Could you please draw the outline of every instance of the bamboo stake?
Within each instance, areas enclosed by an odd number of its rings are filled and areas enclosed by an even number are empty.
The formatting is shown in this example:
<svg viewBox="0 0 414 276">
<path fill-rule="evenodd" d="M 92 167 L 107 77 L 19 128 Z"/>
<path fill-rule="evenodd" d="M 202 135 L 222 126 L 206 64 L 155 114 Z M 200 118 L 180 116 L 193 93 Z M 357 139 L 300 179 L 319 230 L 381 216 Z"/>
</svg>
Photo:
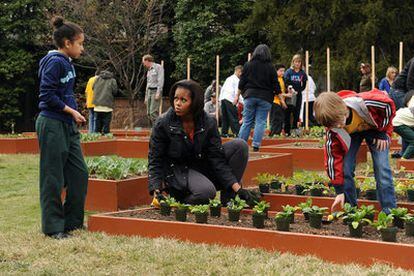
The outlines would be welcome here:
<svg viewBox="0 0 414 276">
<path fill-rule="evenodd" d="M 248 54 L 248 61 L 252 60 L 251 59 L 251 55 L 253 54 L 249 53 Z"/>
<path fill-rule="evenodd" d="M 331 91 L 330 78 L 330 49 L 328 46 L 327 51 L 327 91 L 329 92 Z"/>
<path fill-rule="evenodd" d="M 159 115 L 163 114 L 162 113 L 163 107 L 163 96 L 161 91 L 160 104 L 159 111 Z M 163 61 L 162 59 L 160 64 L 163 68 L 164 70 L 164 59 Z"/>
<path fill-rule="evenodd" d="M 308 131 L 309 129 L 309 79 L 306 84 L 306 88 L 305 109 L 305 130 Z M 306 51 L 305 54 L 305 69 L 306 75 L 309 75 L 309 51 Z M 297 92 L 300 93 L 302 92 Z"/>
<path fill-rule="evenodd" d="M 217 125 L 219 125 L 219 93 L 220 95 L 219 86 L 219 77 L 220 63 L 220 59 L 218 54 L 216 57 L 216 115 Z"/>
<path fill-rule="evenodd" d="M 373 46 L 371 46 L 371 75 L 372 89 L 376 88 L 375 87 L 375 47 Z"/>
<path fill-rule="evenodd" d="M 399 71 L 400 73 L 403 69 L 403 42 L 400 42 L 399 45 Z"/>
<path fill-rule="evenodd" d="M 190 70 L 191 62 L 190 58 L 187 58 L 187 80 L 190 80 L 191 79 Z"/>
</svg>

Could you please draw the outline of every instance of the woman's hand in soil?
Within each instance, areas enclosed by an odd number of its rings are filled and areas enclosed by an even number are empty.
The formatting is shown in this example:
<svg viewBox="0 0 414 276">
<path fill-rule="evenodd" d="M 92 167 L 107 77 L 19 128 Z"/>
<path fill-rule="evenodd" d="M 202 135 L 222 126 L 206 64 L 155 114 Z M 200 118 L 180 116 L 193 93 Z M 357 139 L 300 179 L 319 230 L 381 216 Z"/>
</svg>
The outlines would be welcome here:
<svg viewBox="0 0 414 276">
<path fill-rule="evenodd" d="M 331 212 L 334 212 L 339 204 L 341 209 L 342 209 L 344 205 L 345 201 L 345 197 L 344 193 L 340 193 L 342 194 L 338 194 L 335 199 L 333 205 L 332 203 Z"/>
<path fill-rule="evenodd" d="M 240 198 L 246 201 L 247 204 L 251 207 L 252 207 L 260 201 L 261 194 L 259 193 L 241 188 L 237 192 L 237 196 L 238 194 Z"/>
</svg>

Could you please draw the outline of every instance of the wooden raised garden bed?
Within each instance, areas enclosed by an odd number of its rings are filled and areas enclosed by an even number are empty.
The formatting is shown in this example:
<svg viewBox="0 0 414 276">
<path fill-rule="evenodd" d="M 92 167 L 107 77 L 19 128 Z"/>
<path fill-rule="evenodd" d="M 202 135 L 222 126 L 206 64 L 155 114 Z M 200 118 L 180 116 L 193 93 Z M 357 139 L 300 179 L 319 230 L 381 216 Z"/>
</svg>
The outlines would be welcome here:
<svg viewBox="0 0 414 276">
<path fill-rule="evenodd" d="M 117 150 L 116 148 L 117 155 L 128 158 L 148 158 L 149 146 L 149 139 L 142 138 L 144 139 L 136 139 L 132 140 L 126 139 L 117 139 L 116 146 Z"/>
<path fill-rule="evenodd" d="M 88 189 L 85 206 L 86 210 L 101 211 L 115 211 L 130 208 L 141 205 L 149 205 L 152 199 L 148 192 L 148 176 L 142 176 L 119 180 L 109 180 L 88 178 Z"/>
<path fill-rule="evenodd" d="M 259 229 L 251 228 L 251 215 L 243 214 L 238 222 L 227 222 L 227 215 L 222 214 L 221 219 L 208 217 L 208 224 L 200 224 L 194 223 L 193 215 L 189 215 L 188 222 L 177 222 L 171 217 L 159 219 L 159 211 L 147 208 L 130 211 L 93 215 L 88 218 L 88 229 L 93 232 L 103 232 L 113 235 L 139 236 L 153 238 L 162 237 L 197 243 L 216 244 L 227 246 L 242 246 L 252 248 L 256 248 L 273 251 L 287 252 L 300 255 L 312 255 L 327 261 L 346 264 L 353 263 L 368 265 L 383 263 L 407 269 L 414 269 L 414 263 L 412 259 L 414 252 L 414 245 L 405 243 L 389 243 L 379 241 L 375 233 L 365 233 L 366 239 L 360 239 L 338 236 L 338 231 L 346 227 L 337 222 L 330 225 L 322 226 L 322 229 L 311 229 L 306 225 L 302 216 L 296 216 L 295 223 L 290 226 L 292 232 L 283 232 L 275 230 L 273 219 L 266 220 L 266 229 Z M 407 237 L 402 241 L 409 242 L 414 238 Z"/>
<path fill-rule="evenodd" d="M 151 130 L 149 129 L 144 129 L 146 128 L 139 130 L 127 130 L 117 129 L 111 130 L 111 133 L 116 137 L 122 138 L 135 137 L 149 137 L 151 133 Z"/>
<path fill-rule="evenodd" d="M 286 144 L 260 147 L 260 152 L 287 153 L 293 153 L 293 165 L 294 169 L 315 170 L 324 170 L 324 149 L 317 143 L 292 143 Z M 357 162 L 367 162 L 367 145 L 361 145 L 360 149 L 357 155 Z"/>
<path fill-rule="evenodd" d="M 289 177 L 293 175 L 292 154 L 259 153 L 255 153 L 251 152 L 249 155 L 249 159 L 246 170 L 243 176 L 242 182 L 244 187 L 249 187 L 256 186 L 258 182 L 254 179 L 258 173 L 265 172 L 282 176 Z"/>
<path fill-rule="evenodd" d="M 404 169 L 410 171 L 414 171 L 414 159 L 403 160 L 399 159 L 398 159 L 396 163 L 397 164 L 397 168 L 400 169 L 402 167 L 406 168 Z"/>
<path fill-rule="evenodd" d="M 109 155 L 113 155 L 117 154 L 116 148 L 117 146 L 117 142 L 114 138 L 109 140 L 102 140 L 87 142 L 82 142 L 81 145 L 83 153 L 86 156 L 96 156 Z"/>
<path fill-rule="evenodd" d="M 35 154 L 39 153 L 39 148 L 38 141 L 36 137 L 26 137 L 6 138 L 0 137 L 0 154 L 17 154 L 21 153 L 28 154 Z"/>
</svg>

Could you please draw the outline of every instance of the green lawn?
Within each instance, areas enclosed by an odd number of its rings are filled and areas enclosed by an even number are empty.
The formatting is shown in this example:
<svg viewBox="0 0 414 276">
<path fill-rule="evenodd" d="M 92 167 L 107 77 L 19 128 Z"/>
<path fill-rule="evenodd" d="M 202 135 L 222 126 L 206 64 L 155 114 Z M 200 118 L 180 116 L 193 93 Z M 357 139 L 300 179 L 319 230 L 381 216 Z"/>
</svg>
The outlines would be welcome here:
<svg viewBox="0 0 414 276">
<path fill-rule="evenodd" d="M 289 254 L 269 253 L 264 251 L 239 248 L 228 248 L 217 246 L 198 245 L 163 239 L 155 239 L 116 237 L 82 231 L 77 232 L 71 239 L 59 241 L 44 237 L 40 232 L 38 194 L 38 156 L 24 155 L 0 155 L 0 275 L 9 274 L 83 274 L 94 275 L 98 274 L 119 275 L 131 274 L 138 275 L 255 275 L 323 275 L 327 274 L 356 275 L 400 275 L 409 273 L 382 265 L 366 268 L 355 265 L 336 265 L 322 261 L 313 257 L 300 257 Z M 331 254 L 340 254 L 339 251 Z"/>
</svg>

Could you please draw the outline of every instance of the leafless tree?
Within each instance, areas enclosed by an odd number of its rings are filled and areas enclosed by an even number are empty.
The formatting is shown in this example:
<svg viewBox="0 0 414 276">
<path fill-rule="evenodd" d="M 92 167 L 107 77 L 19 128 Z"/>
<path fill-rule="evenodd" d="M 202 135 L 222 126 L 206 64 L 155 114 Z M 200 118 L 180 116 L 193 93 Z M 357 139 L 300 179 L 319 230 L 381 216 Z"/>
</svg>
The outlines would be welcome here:
<svg viewBox="0 0 414 276">
<path fill-rule="evenodd" d="M 93 64 L 98 68 L 112 67 L 119 79 L 124 95 L 128 98 L 130 105 L 129 125 L 133 128 L 135 120 L 134 115 L 135 101 L 142 90 L 145 79 L 144 69 L 141 63 L 141 57 L 145 54 L 150 53 L 154 46 L 168 34 L 168 26 L 162 22 L 166 11 L 166 0 L 115 0 L 111 1 L 101 0 L 62 0 L 57 2 L 52 10 L 48 12 L 50 16 L 58 14 L 77 23 L 83 27 L 86 37 L 86 59 L 89 64 Z"/>
</svg>

